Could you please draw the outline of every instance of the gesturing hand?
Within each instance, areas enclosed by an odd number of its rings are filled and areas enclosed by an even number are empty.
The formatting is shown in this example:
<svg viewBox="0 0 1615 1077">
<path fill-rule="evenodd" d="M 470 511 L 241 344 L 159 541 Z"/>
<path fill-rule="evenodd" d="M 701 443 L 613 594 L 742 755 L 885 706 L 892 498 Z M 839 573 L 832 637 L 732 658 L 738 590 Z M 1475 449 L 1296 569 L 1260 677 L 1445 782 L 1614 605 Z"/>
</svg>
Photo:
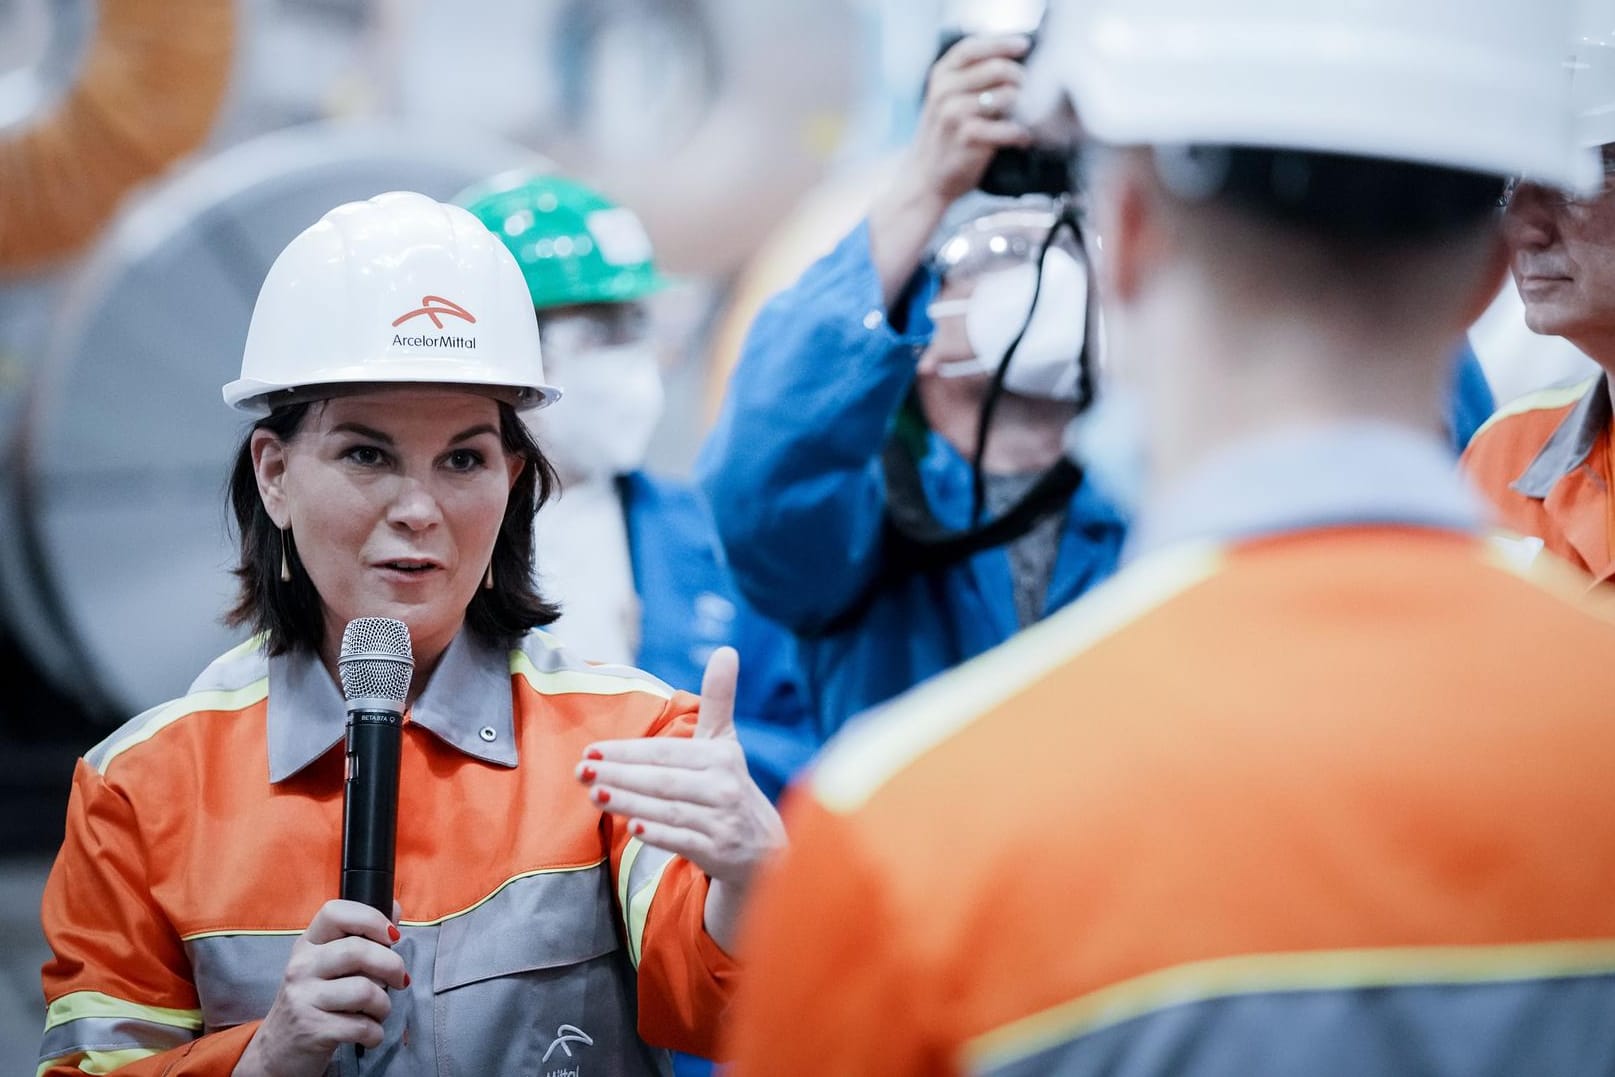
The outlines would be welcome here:
<svg viewBox="0 0 1615 1077">
<path fill-rule="evenodd" d="M 706 666 L 696 729 L 692 738 L 670 736 L 597 742 L 589 747 L 574 773 L 588 788 L 592 801 L 606 811 L 627 818 L 630 831 L 647 844 L 687 858 L 713 879 L 744 889 L 758 863 L 785 842 L 779 814 L 750 777 L 733 722 L 738 656 L 732 648 L 717 649 Z"/>
<path fill-rule="evenodd" d="M 398 938 L 397 930 L 379 911 L 352 901 L 334 900 L 326 902 L 294 945 L 277 997 L 234 1071 L 237 1077 L 254 1074 L 290 1077 L 323 1075 L 335 1049 L 346 1042 L 375 1047 L 382 1042 L 382 1023 L 392 1008 L 385 987 L 403 988 L 410 982 L 402 959 L 389 948 Z"/>
</svg>

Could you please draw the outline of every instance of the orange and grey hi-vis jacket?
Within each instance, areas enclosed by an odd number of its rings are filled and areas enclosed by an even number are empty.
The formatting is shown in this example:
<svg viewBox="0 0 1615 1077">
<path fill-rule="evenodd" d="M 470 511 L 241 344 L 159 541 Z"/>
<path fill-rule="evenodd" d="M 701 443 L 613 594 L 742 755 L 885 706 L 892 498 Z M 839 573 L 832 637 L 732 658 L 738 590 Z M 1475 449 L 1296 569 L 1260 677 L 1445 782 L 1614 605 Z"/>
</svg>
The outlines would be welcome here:
<svg viewBox="0 0 1615 1077">
<path fill-rule="evenodd" d="M 846 731 L 787 800 L 791 846 L 754 893 L 741 940 L 748 970 L 731 1021 L 735 1077 L 823 1074 L 1165 1077 L 1608 1076 L 1615 1057 L 1615 626 L 1584 611 L 1585 585 L 1554 557 L 1522 569 L 1486 540 L 1445 452 L 1379 431 L 1312 437 L 1276 433 L 1170 501 L 1152 518 L 1163 541 L 1082 600 Z"/>
<path fill-rule="evenodd" d="M 383 1044 L 362 1059 L 366 1071 L 424 1074 L 640 1074 L 666 1071 L 666 1048 L 711 1055 L 737 969 L 703 930 L 706 877 L 689 862 L 644 845 L 589 802 L 571 772 L 587 743 L 606 738 L 691 735 L 698 700 L 635 670 L 585 665 L 537 630 L 508 652 L 484 648 L 463 632 L 446 653 L 405 722 L 397 848 L 397 897 L 410 987 L 394 992 Z M 292 945 L 324 902 L 339 895 L 345 703 L 322 665 L 306 654 L 268 658 L 251 642 L 214 661 L 183 698 L 138 716 L 85 756 L 76 769 L 64 844 L 46 887 L 42 922 L 54 956 L 43 969 L 47 1014 L 38 1073 L 229 1074 L 277 993 Z M 332 1071 L 352 1064 L 352 1053 L 341 1051 Z"/>
<path fill-rule="evenodd" d="M 1501 526 L 1524 543 L 1550 553 L 1589 574 L 1588 584 L 1615 582 L 1615 455 L 1611 452 L 1612 406 L 1607 374 L 1571 387 L 1542 390 L 1503 407 L 1478 431 L 1462 460 L 1470 480 L 1488 497 Z"/>
</svg>

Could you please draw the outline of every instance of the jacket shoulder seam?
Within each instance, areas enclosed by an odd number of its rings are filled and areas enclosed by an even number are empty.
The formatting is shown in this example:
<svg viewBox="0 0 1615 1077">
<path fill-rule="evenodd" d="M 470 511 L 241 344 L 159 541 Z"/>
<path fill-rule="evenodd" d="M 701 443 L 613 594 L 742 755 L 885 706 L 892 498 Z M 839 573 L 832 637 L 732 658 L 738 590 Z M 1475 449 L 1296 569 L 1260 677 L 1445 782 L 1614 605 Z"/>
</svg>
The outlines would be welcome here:
<svg viewBox="0 0 1615 1077">
<path fill-rule="evenodd" d="M 124 753 L 153 738 L 163 730 L 191 716 L 204 713 L 240 711 L 261 701 L 268 695 L 268 676 L 264 675 L 240 688 L 195 691 L 184 696 L 149 709 L 129 721 L 85 755 L 85 761 L 104 777 L 112 762 Z"/>
<path fill-rule="evenodd" d="M 1477 429 L 1471 439 L 1473 445 L 1488 431 L 1518 417 L 1534 413 L 1564 410 L 1574 406 L 1590 391 L 1598 379 L 1594 377 L 1570 386 L 1561 386 L 1536 391 L 1519 398 L 1499 408 Z"/>
<path fill-rule="evenodd" d="M 1224 561 L 1222 545 L 1191 544 L 1162 551 L 1135 564 L 1053 616 L 1023 631 L 1007 643 L 925 683 L 850 726 L 832 742 L 808 781 L 814 796 L 831 812 L 846 813 L 859 809 L 885 785 L 925 754 L 949 741 L 1023 689 L 1220 571 Z"/>
</svg>

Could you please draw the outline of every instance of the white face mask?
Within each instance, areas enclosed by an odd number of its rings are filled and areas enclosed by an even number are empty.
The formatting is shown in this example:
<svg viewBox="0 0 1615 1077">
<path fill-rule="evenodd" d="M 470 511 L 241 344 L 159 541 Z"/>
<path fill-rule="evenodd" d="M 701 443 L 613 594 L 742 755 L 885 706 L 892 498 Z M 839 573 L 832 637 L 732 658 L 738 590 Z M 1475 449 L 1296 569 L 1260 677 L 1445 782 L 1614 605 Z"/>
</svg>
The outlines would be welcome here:
<svg viewBox="0 0 1615 1077">
<path fill-rule="evenodd" d="M 1087 328 L 1088 276 L 1084 265 L 1063 249 L 1051 248 L 1045 257 L 1037 306 L 1005 375 L 1005 389 L 1022 395 L 1057 400 L 1078 399 L 1078 361 Z M 968 299 L 934 302 L 929 309 L 932 318 L 963 315 L 973 358 L 940 363 L 937 374 L 948 378 L 994 373 L 1025 320 L 1037 285 L 1037 268 L 1029 263 L 982 275 Z"/>
<path fill-rule="evenodd" d="M 644 465 L 650 440 L 662 417 L 664 402 L 663 385 L 655 348 L 648 340 L 594 349 L 545 360 L 564 396 L 556 404 L 526 417 L 542 449 L 563 477 L 578 481 L 610 478 L 635 471 Z"/>
</svg>

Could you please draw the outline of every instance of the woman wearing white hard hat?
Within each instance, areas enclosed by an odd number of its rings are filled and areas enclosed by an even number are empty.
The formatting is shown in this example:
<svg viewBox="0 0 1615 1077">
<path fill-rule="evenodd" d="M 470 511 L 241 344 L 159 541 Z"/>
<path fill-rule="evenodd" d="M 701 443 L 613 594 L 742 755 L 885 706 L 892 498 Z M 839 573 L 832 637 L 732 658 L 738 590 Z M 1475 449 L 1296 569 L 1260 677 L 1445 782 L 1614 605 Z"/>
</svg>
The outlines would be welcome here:
<svg viewBox="0 0 1615 1077">
<path fill-rule="evenodd" d="M 205 669 L 186 697 L 136 718 L 87 755 L 77 768 L 64 848 L 46 890 L 43 924 L 55 954 L 44 970 L 48 1012 L 40 1071 L 320 1074 L 329 1071 L 658 1073 L 666 1047 L 711 1055 L 736 971 L 725 951 L 755 864 L 784 839 L 775 813 L 750 780 L 731 725 L 735 656 L 725 649 L 712 660 L 700 701 L 631 668 L 585 665 L 539 630 L 558 615 L 533 586 L 531 521 L 555 480 L 516 411 L 552 403 L 524 278 L 505 247 L 463 209 L 396 192 L 337 208 L 292 242 L 272 267 L 255 308 L 240 378 L 224 389 L 229 403 L 260 415 L 237 457 L 230 493 L 241 537 L 240 598 L 230 617 L 258 634 Z M 337 674 L 344 627 L 359 617 L 389 617 L 406 625 L 415 657 L 402 740 L 394 917 L 336 896 L 341 866 L 344 704 Z"/>
</svg>

